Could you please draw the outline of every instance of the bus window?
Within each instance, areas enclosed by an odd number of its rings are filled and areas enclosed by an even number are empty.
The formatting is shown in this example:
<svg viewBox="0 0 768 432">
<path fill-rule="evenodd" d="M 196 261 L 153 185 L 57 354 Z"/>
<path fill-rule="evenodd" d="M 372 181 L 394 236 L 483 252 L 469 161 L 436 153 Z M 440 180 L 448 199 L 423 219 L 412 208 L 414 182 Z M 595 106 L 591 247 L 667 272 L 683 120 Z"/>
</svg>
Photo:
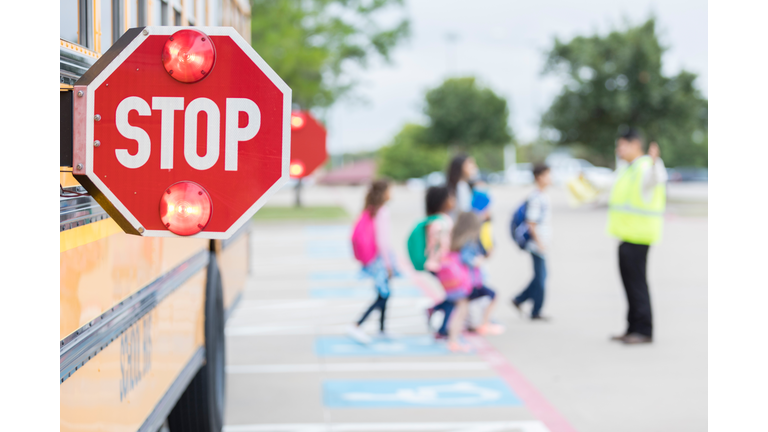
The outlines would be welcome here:
<svg viewBox="0 0 768 432">
<path fill-rule="evenodd" d="M 126 29 L 133 28 L 138 26 L 138 0 L 128 0 L 128 21 Z"/>
<path fill-rule="evenodd" d="M 169 25 L 169 5 L 167 1 L 165 0 L 161 0 L 160 3 L 160 14 L 161 20 L 160 25 L 166 26 Z"/>
<path fill-rule="evenodd" d="M 137 14 L 138 12 L 137 18 L 138 26 L 144 26 L 148 25 L 147 12 L 148 12 L 147 5 L 147 0 L 137 0 Z"/>
<path fill-rule="evenodd" d="M 79 0 L 60 0 L 60 38 L 67 41 L 80 44 L 79 35 Z"/>
<path fill-rule="evenodd" d="M 184 7 L 186 8 L 187 15 L 187 19 L 189 23 L 188 25 L 195 25 L 196 19 L 196 0 L 192 0 L 184 3 Z"/>
<path fill-rule="evenodd" d="M 112 45 L 114 33 L 113 28 L 113 6 L 114 0 L 100 0 L 100 9 L 99 20 L 97 28 L 97 37 L 100 44 L 97 50 L 103 54 Z"/>
</svg>

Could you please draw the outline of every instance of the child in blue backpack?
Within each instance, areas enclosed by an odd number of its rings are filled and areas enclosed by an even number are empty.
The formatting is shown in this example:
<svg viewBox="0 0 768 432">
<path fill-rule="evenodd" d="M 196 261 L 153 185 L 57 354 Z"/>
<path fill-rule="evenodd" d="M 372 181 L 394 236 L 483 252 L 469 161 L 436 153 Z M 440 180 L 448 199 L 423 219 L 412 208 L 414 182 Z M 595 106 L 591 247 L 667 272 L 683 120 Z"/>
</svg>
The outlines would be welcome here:
<svg viewBox="0 0 768 432">
<path fill-rule="evenodd" d="M 533 173 L 536 185 L 534 192 L 528 197 L 525 218 L 530 237 L 529 241 L 525 244 L 525 248 L 532 256 L 534 271 L 534 277 L 526 288 L 512 300 L 512 305 L 522 313 L 521 305 L 530 299 L 533 303 L 533 308 L 531 314 L 531 319 L 537 321 L 545 321 L 549 319 L 541 315 L 541 310 L 544 302 L 545 284 L 547 274 L 545 257 L 551 237 L 551 205 L 548 196 L 544 193 L 551 184 L 550 169 L 546 165 L 540 164 L 534 167 Z"/>
<path fill-rule="evenodd" d="M 390 199 L 391 182 L 387 179 L 380 179 L 372 183 L 366 196 L 364 210 L 373 220 L 375 251 L 375 256 L 370 262 L 363 264 L 363 272 L 372 277 L 377 293 L 376 299 L 357 322 L 348 328 L 348 335 L 360 343 L 367 344 L 372 340 L 360 327 L 374 309 L 378 309 L 380 313 L 380 337 L 387 337 L 385 330 L 385 319 L 386 305 L 390 295 L 390 279 L 398 273 L 395 266 L 390 241 L 390 224 L 389 211 L 385 205 Z"/>
</svg>

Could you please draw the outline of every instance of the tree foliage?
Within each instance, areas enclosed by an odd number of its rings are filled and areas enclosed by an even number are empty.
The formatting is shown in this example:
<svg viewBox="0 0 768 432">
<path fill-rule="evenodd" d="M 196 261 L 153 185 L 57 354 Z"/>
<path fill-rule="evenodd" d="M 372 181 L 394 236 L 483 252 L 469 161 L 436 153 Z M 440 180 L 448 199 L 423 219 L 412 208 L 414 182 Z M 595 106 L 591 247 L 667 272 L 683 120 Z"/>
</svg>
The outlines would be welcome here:
<svg viewBox="0 0 768 432">
<path fill-rule="evenodd" d="M 390 144 L 381 148 L 378 153 L 378 168 L 379 174 L 400 181 L 420 177 L 436 171 L 443 171 L 448 161 L 448 149 L 425 145 L 421 140 L 424 135 L 424 126 L 413 124 L 406 124 L 399 133 L 395 136 Z"/>
<path fill-rule="evenodd" d="M 447 79 L 440 86 L 427 91 L 424 112 L 430 121 L 424 132 L 423 142 L 434 145 L 448 146 L 465 150 L 480 146 L 502 146 L 510 143 L 513 138 L 508 124 L 509 112 L 506 100 L 488 88 L 480 86 L 473 77 Z"/>
<path fill-rule="evenodd" d="M 553 48 L 549 53 L 544 73 L 553 73 L 564 77 L 568 82 L 542 119 L 542 127 L 558 130 L 558 144 L 580 144 L 590 149 L 597 162 L 611 164 L 614 159 L 615 136 L 621 127 L 635 127 L 644 131 L 648 139 L 657 141 L 661 148 L 663 158 L 668 165 L 707 165 L 707 115 L 708 103 L 695 86 L 696 75 L 683 70 L 675 76 L 665 77 L 662 71 L 662 56 L 666 48 L 661 46 L 657 38 L 655 18 L 651 18 L 644 24 L 612 32 L 606 36 L 577 37 L 567 42 L 555 39 Z"/>
<path fill-rule="evenodd" d="M 381 26 L 376 18 L 388 9 L 401 8 L 404 0 L 251 0 L 251 17 L 252 45 L 261 56 L 292 89 L 294 103 L 305 109 L 316 107 L 328 107 L 354 87 L 355 83 L 344 68 L 348 65 L 355 64 L 365 68 L 373 57 L 379 57 L 389 62 L 391 50 L 409 34 L 409 22 L 405 18 L 388 27 Z"/>
</svg>

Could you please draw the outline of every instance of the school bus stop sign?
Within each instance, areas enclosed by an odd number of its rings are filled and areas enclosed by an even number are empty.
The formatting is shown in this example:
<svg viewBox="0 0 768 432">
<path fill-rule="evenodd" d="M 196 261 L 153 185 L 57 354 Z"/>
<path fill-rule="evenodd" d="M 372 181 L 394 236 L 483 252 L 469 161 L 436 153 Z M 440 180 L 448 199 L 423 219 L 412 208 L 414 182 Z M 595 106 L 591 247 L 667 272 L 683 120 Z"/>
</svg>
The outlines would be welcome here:
<svg viewBox="0 0 768 432">
<path fill-rule="evenodd" d="M 324 163 L 327 158 L 326 143 L 327 133 L 322 124 L 307 111 L 293 111 L 291 119 L 291 130 L 292 128 L 291 141 L 290 174 L 292 178 L 300 179 L 309 175 Z"/>
<path fill-rule="evenodd" d="M 185 236 L 226 239 L 239 229 L 289 177 L 290 145 L 291 90 L 234 29 L 226 27 L 145 27 L 128 30 L 75 84 L 73 110 L 73 173 L 77 179 L 127 233 L 148 236 Z"/>
</svg>

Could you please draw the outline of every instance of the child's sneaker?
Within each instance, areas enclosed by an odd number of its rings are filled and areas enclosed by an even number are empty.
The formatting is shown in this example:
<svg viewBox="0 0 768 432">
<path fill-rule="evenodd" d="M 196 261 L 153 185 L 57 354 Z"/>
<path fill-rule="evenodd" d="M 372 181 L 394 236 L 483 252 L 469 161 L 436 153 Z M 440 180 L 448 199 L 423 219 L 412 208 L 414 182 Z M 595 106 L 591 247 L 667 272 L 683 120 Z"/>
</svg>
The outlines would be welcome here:
<svg viewBox="0 0 768 432">
<path fill-rule="evenodd" d="M 371 338 L 356 325 L 352 325 L 348 328 L 347 333 L 348 335 L 359 343 L 367 345 L 371 342 Z"/>
<path fill-rule="evenodd" d="M 456 342 L 448 342 L 447 346 L 449 350 L 455 353 L 469 353 L 471 350 L 469 346 Z"/>
<path fill-rule="evenodd" d="M 504 333 L 504 327 L 498 324 L 492 323 L 486 324 L 488 325 L 483 325 L 477 329 L 477 333 L 481 335 L 499 335 Z"/>
<path fill-rule="evenodd" d="M 438 332 L 436 332 L 434 338 L 435 336 L 435 340 L 447 340 L 448 336 L 444 334 L 442 334 Z"/>
</svg>

